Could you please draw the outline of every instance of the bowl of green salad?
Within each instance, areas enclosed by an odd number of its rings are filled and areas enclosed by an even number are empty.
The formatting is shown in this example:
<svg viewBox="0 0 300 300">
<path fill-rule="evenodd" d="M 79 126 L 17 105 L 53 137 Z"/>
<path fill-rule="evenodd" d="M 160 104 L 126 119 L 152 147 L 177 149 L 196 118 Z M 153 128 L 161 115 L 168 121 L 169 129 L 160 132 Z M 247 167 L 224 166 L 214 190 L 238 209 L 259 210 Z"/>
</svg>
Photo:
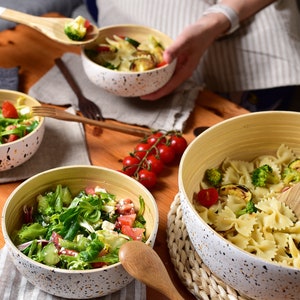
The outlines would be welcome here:
<svg viewBox="0 0 300 300">
<path fill-rule="evenodd" d="M 31 107 L 40 105 L 40 103 L 35 99 L 23 93 L 10 90 L 0 90 L 0 172 L 14 168 L 22 164 L 31 158 L 37 151 L 43 139 L 45 127 L 44 117 L 33 117 L 31 114 Z"/>
<path fill-rule="evenodd" d="M 42 290 L 54 296 L 71 299 L 84 299 L 100 297 L 118 291 L 130 283 L 133 279 L 125 270 L 119 261 L 118 252 L 121 245 L 132 240 L 137 240 L 152 247 L 154 244 L 158 228 L 159 217 L 156 202 L 149 190 L 133 179 L 117 171 L 97 166 L 68 166 L 48 170 L 29 178 L 13 191 L 5 203 L 2 218 L 2 229 L 7 248 L 17 269 L 28 281 Z"/>
<path fill-rule="evenodd" d="M 172 76 L 174 72 L 176 64 L 176 59 L 168 65 L 163 58 L 163 53 L 166 48 L 172 44 L 172 39 L 165 34 L 155 29 L 149 27 L 132 24 L 123 24 L 104 27 L 100 28 L 98 38 L 93 42 L 83 46 L 81 54 L 83 67 L 86 74 L 90 81 L 100 88 L 118 96 L 127 97 L 139 97 L 154 92 L 166 84 Z"/>
</svg>

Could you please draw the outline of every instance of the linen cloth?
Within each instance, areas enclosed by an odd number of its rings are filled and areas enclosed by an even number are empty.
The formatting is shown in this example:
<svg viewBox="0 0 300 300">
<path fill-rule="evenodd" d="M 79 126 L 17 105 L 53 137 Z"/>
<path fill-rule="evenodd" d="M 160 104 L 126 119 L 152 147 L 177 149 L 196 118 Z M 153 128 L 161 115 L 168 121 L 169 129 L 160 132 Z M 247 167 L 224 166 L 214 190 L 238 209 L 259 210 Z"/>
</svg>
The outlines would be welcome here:
<svg viewBox="0 0 300 300">
<path fill-rule="evenodd" d="M 14 265 L 12 261 L 8 252 L 7 247 L 2 248 L 4 249 L 0 249 L 0 288 L 1 294 L 0 298 L 3 300 L 7 300 L 11 299 L 16 300 L 41 300 L 56 300 L 65 299 L 59 297 L 50 295 L 29 283 L 18 271 Z M 146 300 L 146 289 L 145 285 L 140 282 L 134 279 L 131 283 L 121 290 L 109 295 L 93 299 L 106 300 Z"/>
<path fill-rule="evenodd" d="M 201 88 L 192 81 L 188 81 L 183 84 L 172 94 L 164 98 L 154 102 L 150 101 L 144 101 L 139 98 L 123 98 L 107 92 L 94 85 L 87 77 L 83 69 L 80 56 L 73 53 L 65 53 L 62 57 L 79 86 L 86 97 L 96 103 L 101 109 L 104 118 L 117 120 L 121 122 L 136 125 L 146 126 L 153 129 L 172 130 L 184 130 L 185 123 L 194 107 L 196 98 Z M 28 94 L 42 102 L 58 105 L 66 105 L 70 104 L 78 110 L 77 98 L 58 68 L 55 65 L 51 70 L 46 73 L 37 83 L 33 85 Z"/>
</svg>

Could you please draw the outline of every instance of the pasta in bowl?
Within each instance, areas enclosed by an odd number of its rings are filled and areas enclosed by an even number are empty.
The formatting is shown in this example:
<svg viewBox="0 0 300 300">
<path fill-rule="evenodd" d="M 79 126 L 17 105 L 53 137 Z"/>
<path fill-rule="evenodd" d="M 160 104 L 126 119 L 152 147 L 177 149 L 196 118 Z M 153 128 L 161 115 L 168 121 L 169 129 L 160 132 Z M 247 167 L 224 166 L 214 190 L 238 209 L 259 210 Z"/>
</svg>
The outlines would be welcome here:
<svg viewBox="0 0 300 300">
<path fill-rule="evenodd" d="M 272 111 L 248 114 L 230 119 L 214 126 L 203 133 L 190 144 L 182 158 L 179 170 L 179 189 L 184 221 L 192 243 L 195 249 L 205 263 L 215 275 L 242 294 L 255 299 L 298 299 L 300 291 L 298 283 L 300 278 L 300 253 L 298 248 L 300 233 L 300 224 L 293 213 L 288 207 L 277 200 L 279 194 L 294 182 L 287 171 L 291 163 L 295 164 L 300 156 L 300 134 L 298 128 L 300 114 L 295 112 L 276 112 Z M 200 190 L 213 189 L 212 182 L 208 181 L 206 172 L 213 169 L 218 169 L 222 175 L 217 187 L 218 193 L 218 199 L 212 203 L 201 202 Z M 265 186 L 259 186 L 258 177 L 253 175 L 254 171 L 263 166 L 269 166 L 274 176 Z"/>
</svg>

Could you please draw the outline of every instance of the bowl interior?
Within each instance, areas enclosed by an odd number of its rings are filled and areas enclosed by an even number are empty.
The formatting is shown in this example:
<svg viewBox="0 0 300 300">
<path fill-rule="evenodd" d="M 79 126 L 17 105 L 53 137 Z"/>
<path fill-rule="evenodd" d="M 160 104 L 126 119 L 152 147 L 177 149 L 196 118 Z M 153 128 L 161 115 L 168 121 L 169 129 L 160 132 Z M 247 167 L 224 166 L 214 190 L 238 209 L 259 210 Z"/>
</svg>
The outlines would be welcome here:
<svg viewBox="0 0 300 300">
<path fill-rule="evenodd" d="M 122 36 L 126 36 L 136 40 L 140 42 L 146 41 L 150 35 L 153 35 L 162 45 L 165 48 L 172 44 L 173 40 L 168 36 L 160 31 L 153 28 L 132 24 L 125 24 L 123 25 L 115 25 L 111 26 L 103 27 L 99 29 L 99 35 L 97 39 L 93 42 L 84 46 L 84 49 L 92 49 L 96 45 L 103 43 L 107 43 L 105 39 L 110 37 L 112 40 L 114 35 Z M 129 73 L 127 72 L 122 72 L 105 68 L 108 72 Z M 153 70 L 149 70 L 143 72 L 150 72 Z M 137 73 L 130 72 L 130 74 L 135 74 Z M 99 67 L 104 68 L 100 64 Z M 84 53 L 83 56 L 87 57 Z M 161 67 L 163 68 L 167 66 Z"/>
<path fill-rule="evenodd" d="M 190 203 L 193 209 L 191 202 L 193 197 L 193 193 L 198 191 L 200 182 L 203 178 L 206 169 L 218 166 L 227 157 L 238 160 L 250 160 L 265 154 L 275 154 L 280 145 L 284 144 L 293 149 L 298 156 L 300 156 L 300 133 L 299 129 L 300 113 L 294 112 L 279 112 L 271 111 L 269 112 L 263 112 L 247 114 L 224 121 L 210 128 L 197 137 L 188 147 L 181 160 L 179 170 L 179 184 L 180 190 L 184 192 Z"/>
<path fill-rule="evenodd" d="M 116 195 L 118 199 L 130 197 L 133 201 L 136 208 L 139 208 L 139 196 L 142 196 L 145 202 L 145 209 L 144 216 L 146 220 L 146 231 L 147 243 L 153 245 L 155 239 L 158 226 L 158 211 L 155 200 L 149 191 L 133 179 L 119 172 L 104 168 L 91 166 L 73 166 L 69 167 L 63 167 L 46 171 L 32 177 L 24 182 L 11 194 L 6 203 L 3 210 L 3 221 L 2 225 L 5 241 L 14 247 L 10 237 L 15 230 L 20 228 L 22 224 L 22 211 L 24 205 L 32 205 L 36 204 L 36 196 L 52 188 L 55 188 L 58 183 L 69 187 L 72 193 L 76 194 L 81 190 L 88 186 L 100 186 L 109 192 Z"/>
<path fill-rule="evenodd" d="M 0 88 L 0 107 L 1 107 L 3 102 L 5 101 L 9 101 L 15 105 L 20 97 L 23 97 L 24 101 L 23 100 L 24 105 L 29 106 L 40 106 L 41 104 L 35 99 L 23 93 L 15 91 L 9 90 L 1 90 Z M 44 119 L 43 117 L 39 117 L 39 124 L 37 128 L 44 126 Z M 35 130 L 27 135 L 13 142 L 9 143 L 10 144 L 12 143 L 16 143 L 25 138 L 33 134 Z M 6 148 L 7 144 L 0 144 L 0 148 L 5 146 Z"/>
</svg>

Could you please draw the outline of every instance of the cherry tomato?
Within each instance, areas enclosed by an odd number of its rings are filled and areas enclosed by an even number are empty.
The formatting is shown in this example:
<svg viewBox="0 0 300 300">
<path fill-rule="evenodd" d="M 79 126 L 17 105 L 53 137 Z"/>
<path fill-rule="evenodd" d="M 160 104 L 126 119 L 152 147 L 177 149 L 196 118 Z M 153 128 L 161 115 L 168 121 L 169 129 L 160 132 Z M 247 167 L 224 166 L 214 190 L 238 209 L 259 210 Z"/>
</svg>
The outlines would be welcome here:
<svg viewBox="0 0 300 300">
<path fill-rule="evenodd" d="M 151 153 L 149 152 L 154 153 L 154 148 L 152 152 L 150 149 L 152 146 L 150 144 L 146 143 L 139 143 L 139 145 L 138 143 L 134 149 L 134 156 L 135 156 L 141 159 L 147 154 L 148 155 Z"/>
<path fill-rule="evenodd" d="M 155 172 L 153 173 L 157 174 L 161 173 L 164 167 L 164 166 L 163 162 L 154 155 L 151 155 L 147 157 L 147 163 L 150 168 L 150 171 Z"/>
<path fill-rule="evenodd" d="M 218 193 L 217 189 L 213 188 L 209 188 L 207 189 L 203 189 L 198 192 L 197 199 L 200 204 L 208 208 L 213 205 L 217 203 L 218 199 Z"/>
<path fill-rule="evenodd" d="M 90 21 L 86 19 L 84 23 L 84 26 L 87 30 L 88 31 L 92 29 L 92 26 Z"/>
<path fill-rule="evenodd" d="M 170 138 L 170 143 L 171 149 L 172 147 L 176 154 L 176 155 L 181 156 L 187 147 L 188 144 L 187 143 L 186 139 L 184 137 L 177 135 L 172 135 Z"/>
<path fill-rule="evenodd" d="M 156 142 L 158 146 L 160 144 L 165 144 L 166 142 L 166 138 L 162 132 L 158 132 L 154 133 L 147 138 L 147 143 L 151 145 L 154 145 Z"/>
<path fill-rule="evenodd" d="M 175 153 L 173 149 L 169 146 L 165 144 L 161 144 L 163 145 L 158 145 L 158 149 L 160 158 L 161 159 L 163 163 L 167 164 L 172 162 L 175 158 Z"/>
<path fill-rule="evenodd" d="M 143 169 L 139 171 L 138 176 L 139 174 L 138 181 L 146 187 L 149 188 L 151 188 L 156 184 L 157 178 L 155 173 L 151 171 L 144 169 Z"/>
<path fill-rule="evenodd" d="M 18 114 L 17 109 L 15 107 L 12 103 L 8 101 L 4 101 L 2 105 L 2 114 L 4 118 L 10 118 L 17 119 L 19 117 Z"/>
<path fill-rule="evenodd" d="M 140 159 L 134 156 L 129 155 L 124 158 L 122 162 L 123 166 L 123 173 L 124 173 L 129 176 L 132 176 L 135 172 L 137 169 L 140 162 Z"/>
<path fill-rule="evenodd" d="M 166 61 L 161 61 L 163 62 L 158 63 L 156 67 L 159 68 L 164 66 L 168 64 L 167 63 Z"/>
</svg>

